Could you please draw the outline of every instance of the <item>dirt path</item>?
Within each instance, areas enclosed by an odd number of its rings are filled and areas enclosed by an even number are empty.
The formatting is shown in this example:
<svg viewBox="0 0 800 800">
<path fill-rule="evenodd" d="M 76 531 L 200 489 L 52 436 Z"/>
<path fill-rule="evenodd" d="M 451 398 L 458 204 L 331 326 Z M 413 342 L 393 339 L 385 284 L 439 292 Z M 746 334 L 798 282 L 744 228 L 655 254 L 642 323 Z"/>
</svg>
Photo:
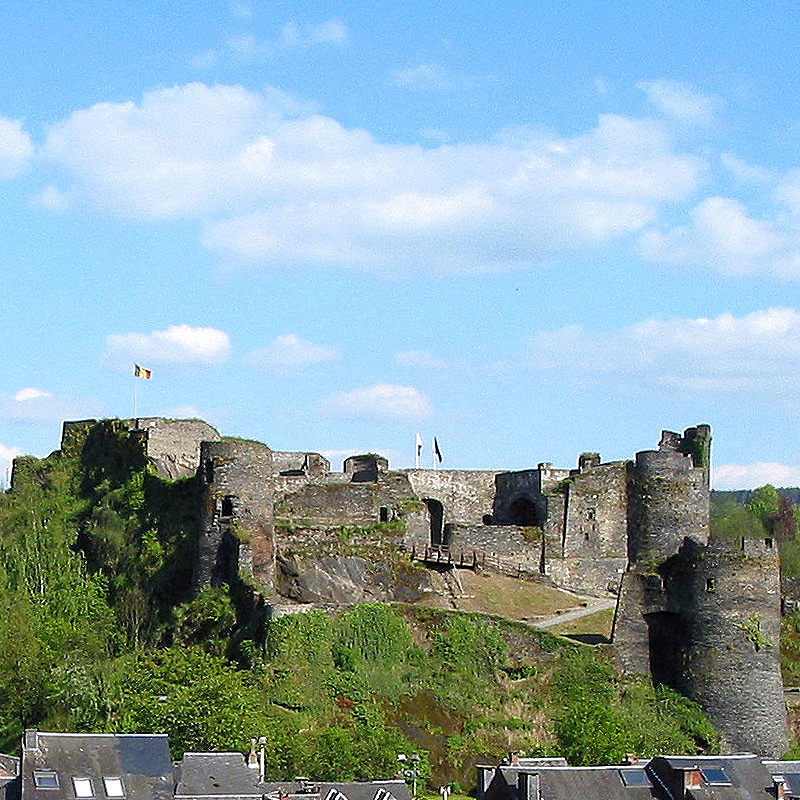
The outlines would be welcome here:
<svg viewBox="0 0 800 800">
<path fill-rule="evenodd" d="M 585 601 L 587 605 L 577 608 L 563 611 L 552 615 L 540 617 L 533 617 L 525 620 L 536 627 L 543 628 L 551 627 L 583 617 L 596 612 L 614 607 L 617 601 L 616 598 L 611 597 L 607 598 L 592 598 Z"/>
</svg>

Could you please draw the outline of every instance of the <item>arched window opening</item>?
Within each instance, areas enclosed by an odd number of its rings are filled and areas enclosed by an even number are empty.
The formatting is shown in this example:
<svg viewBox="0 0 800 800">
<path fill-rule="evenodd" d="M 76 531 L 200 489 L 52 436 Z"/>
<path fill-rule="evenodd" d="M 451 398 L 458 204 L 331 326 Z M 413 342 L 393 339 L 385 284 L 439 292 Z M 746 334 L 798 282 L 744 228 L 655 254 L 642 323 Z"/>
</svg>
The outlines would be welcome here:
<svg viewBox="0 0 800 800">
<path fill-rule="evenodd" d="M 430 538 L 431 546 L 436 547 L 440 547 L 444 544 L 443 539 L 443 533 L 444 511 L 442 503 L 434 499 L 424 499 L 423 501 L 428 511 L 430 526 Z"/>
<path fill-rule="evenodd" d="M 526 497 L 518 497 L 511 505 L 509 509 L 509 514 L 513 525 L 525 527 L 530 527 L 540 525 L 542 521 L 537 506 L 533 501 Z"/>
</svg>

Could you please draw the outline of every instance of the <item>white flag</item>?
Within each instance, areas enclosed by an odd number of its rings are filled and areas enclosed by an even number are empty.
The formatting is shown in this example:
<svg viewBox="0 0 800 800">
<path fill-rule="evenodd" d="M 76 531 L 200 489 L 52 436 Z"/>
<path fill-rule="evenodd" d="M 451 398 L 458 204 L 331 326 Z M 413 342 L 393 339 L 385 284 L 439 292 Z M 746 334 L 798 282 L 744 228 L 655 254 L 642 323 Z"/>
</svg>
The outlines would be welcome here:
<svg viewBox="0 0 800 800">
<path fill-rule="evenodd" d="M 423 441 L 421 436 L 418 432 L 416 435 L 415 460 L 415 465 L 418 470 L 420 463 L 420 456 L 422 452 L 423 446 Z"/>
</svg>

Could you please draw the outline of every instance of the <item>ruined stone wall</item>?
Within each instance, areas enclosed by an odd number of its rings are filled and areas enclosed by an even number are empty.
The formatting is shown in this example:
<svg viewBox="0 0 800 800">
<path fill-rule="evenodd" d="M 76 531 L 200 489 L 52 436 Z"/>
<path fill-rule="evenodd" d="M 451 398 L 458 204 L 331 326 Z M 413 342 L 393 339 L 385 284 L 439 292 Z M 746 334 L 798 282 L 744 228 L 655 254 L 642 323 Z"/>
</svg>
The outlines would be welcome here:
<svg viewBox="0 0 800 800">
<path fill-rule="evenodd" d="M 538 512 L 543 522 L 547 515 L 546 500 L 541 489 L 541 472 L 537 469 L 500 473 L 495 476 L 495 492 L 492 515 L 492 523 L 503 525 L 515 523 L 513 507 L 523 497 L 538 506 Z"/>
<path fill-rule="evenodd" d="M 151 459 L 161 477 L 172 479 L 195 475 L 200 458 L 200 442 L 219 440 L 221 435 L 214 427 L 200 419 L 169 419 L 158 417 L 151 418 L 127 419 L 119 421 L 130 429 L 144 431 L 147 456 Z M 72 430 L 79 428 L 87 428 L 98 423 L 96 419 L 76 421 L 67 421 L 63 423 L 61 448 Z"/>
<path fill-rule="evenodd" d="M 265 445 L 250 440 L 225 439 L 201 444 L 200 475 L 202 490 L 202 504 L 197 557 L 194 574 L 195 592 L 211 585 L 220 585 L 241 569 L 248 570 L 267 587 L 272 587 L 274 572 L 273 492 L 272 483 L 273 467 L 271 450 Z"/>
<path fill-rule="evenodd" d="M 172 479 L 194 475 L 200 460 L 201 441 L 218 441 L 221 437 L 217 430 L 207 423 L 199 419 L 173 420 L 158 418 L 138 419 L 138 427 L 147 431 L 147 454 L 153 461 L 160 474 Z"/>
<path fill-rule="evenodd" d="M 482 525 L 484 517 L 492 513 L 494 500 L 496 471 L 411 470 L 407 470 L 406 473 L 414 494 L 421 499 L 429 498 L 441 502 L 444 508 L 444 522 L 471 525 Z"/>
<path fill-rule="evenodd" d="M 781 756 L 789 745 L 789 735 L 780 669 L 779 639 L 780 635 L 780 593 L 777 549 L 761 540 L 745 540 L 744 544 L 730 541 L 712 542 L 707 546 L 687 542 L 681 554 L 683 562 L 679 573 L 674 568 L 668 578 L 668 590 L 673 608 L 682 614 L 686 630 L 679 689 L 703 706 L 716 728 L 723 734 L 727 750 L 733 752 L 749 751 L 775 757 Z"/>
<path fill-rule="evenodd" d="M 330 462 L 319 453 L 311 452 L 300 452 L 278 451 L 272 450 L 273 469 L 276 474 L 287 473 L 302 473 L 310 477 L 321 477 L 330 472 Z"/>
<path fill-rule="evenodd" d="M 500 558 L 508 565 L 513 567 L 517 566 L 526 571 L 539 573 L 540 569 L 542 540 L 539 532 L 519 526 L 501 525 L 487 525 L 475 526 L 448 524 L 449 550 L 453 558 L 457 560 L 463 555 L 467 561 L 474 552 L 478 557 L 487 556 Z"/>
<path fill-rule="evenodd" d="M 628 466 L 628 462 L 613 462 L 592 467 L 573 477 L 567 486 L 567 505 L 563 552 L 564 557 L 579 557 L 589 559 L 607 557 L 627 559 Z"/>
</svg>

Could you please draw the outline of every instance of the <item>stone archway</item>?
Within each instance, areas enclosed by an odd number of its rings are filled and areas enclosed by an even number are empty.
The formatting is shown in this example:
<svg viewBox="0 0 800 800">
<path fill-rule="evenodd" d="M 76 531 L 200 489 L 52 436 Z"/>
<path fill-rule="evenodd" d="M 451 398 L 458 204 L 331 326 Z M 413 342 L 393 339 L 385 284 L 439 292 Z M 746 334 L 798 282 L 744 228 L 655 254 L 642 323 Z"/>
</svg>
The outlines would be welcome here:
<svg viewBox="0 0 800 800">
<path fill-rule="evenodd" d="M 525 496 L 520 496 L 513 501 L 509 507 L 508 512 L 511 524 L 524 527 L 542 526 L 543 520 L 539 508 L 531 499 Z"/>
<path fill-rule="evenodd" d="M 428 512 L 430 527 L 430 543 L 432 547 L 440 547 L 446 543 L 444 540 L 444 508 L 440 501 L 431 498 L 427 498 L 423 500 Z"/>
</svg>

